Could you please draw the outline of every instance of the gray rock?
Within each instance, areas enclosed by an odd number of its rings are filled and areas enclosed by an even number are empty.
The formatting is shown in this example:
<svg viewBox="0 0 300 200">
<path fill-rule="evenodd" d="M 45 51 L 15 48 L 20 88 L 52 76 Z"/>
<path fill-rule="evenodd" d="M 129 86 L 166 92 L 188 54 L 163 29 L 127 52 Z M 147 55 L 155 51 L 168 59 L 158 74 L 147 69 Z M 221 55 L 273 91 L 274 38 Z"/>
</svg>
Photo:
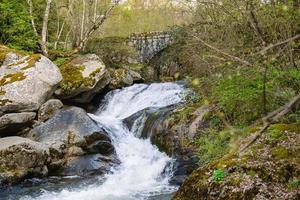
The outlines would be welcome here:
<svg viewBox="0 0 300 200">
<path fill-rule="evenodd" d="M 80 146 L 84 146 L 86 143 L 85 137 L 89 136 L 96 132 L 102 132 L 102 130 L 87 114 L 83 109 L 76 107 L 72 107 L 67 109 L 62 110 L 55 114 L 52 118 L 31 130 L 29 134 L 29 137 L 36 141 L 44 143 L 45 145 L 59 149 L 61 145 L 65 146 L 72 145 Z"/>
<path fill-rule="evenodd" d="M 75 175 L 84 176 L 89 176 L 97 174 L 102 174 L 109 171 L 114 165 L 118 163 L 116 158 L 113 156 L 107 157 L 100 154 L 90 154 L 92 155 L 78 156 L 69 158 L 66 164 L 58 171 L 58 175 L 69 176 Z"/>
<path fill-rule="evenodd" d="M 72 173 L 70 170 L 65 171 L 64 169 L 73 169 L 68 167 L 70 164 L 76 162 L 73 160 L 80 160 L 85 159 L 87 155 L 94 155 L 93 158 L 101 155 L 110 156 L 114 155 L 114 150 L 109 137 L 87 114 L 82 108 L 72 107 L 57 112 L 52 118 L 31 130 L 28 137 L 43 144 L 49 148 L 50 154 L 50 160 L 49 168 L 52 169 L 58 170 L 58 175 L 79 175 L 75 169 Z M 88 171 L 88 168 L 80 170 L 81 171 Z M 87 168 L 89 165 L 87 162 L 86 164 Z"/>
<path fill-rule="evenodd" d="M 35 119 L 36 113 L 32 112 L 25 112 L 21 113 L 12 113 L 6 114 L 0 117 L 0 137 L 16 135 L 18 132 L 32 124 L 34 119 Z"/>
<path fill-rule="evenodd" d="M 106 68 L 104 64 L 98 56 L 94 54 L 87 54 L 85 55 L 81 55 L 75 58 L 69 62 L 61 66 L 63 76 L 63 80 L 60 85 L 59 89 L 55 91 L 56 96 L 61 99 L 68 99 L 80 103 L 86 103 L 90 102 L 95 95 L 100 92 L 109 84 L 111 79 L 109 72 Z M 68 72 L 73 70 L 73 72 L 69 73 Z M 78 78 L 78 73 L 81 74 Z"/>
<path fill-rule="evenodd" d="M 125 69 L 121 68 L 122 69 L 111 69 L 111 74 L 112 78 L 111 82 L 109 86 L 110 89 L 116 89 L 131 85 L 135 82 L 144 80 L 143 79 L 142 77 L 139 73 L 129 69 Z"/>
<path fill-rule="evenodd" d="M 47 163 L 48 153 L 44 146 L 39 143 L 33 141 L 25 138 L 19 137 L 6 137 L 0 139 L 0 184 L 6 184 L 13 183 L 17 182 L 21 180 L 26 176 L 44 176 L 48 174 Z"/>
<path fill-rule="evenodd" d="M 28 56 L 21 59 L 20 62 L 14 63 L 0 67 L 0 112 L 8 113 L 11 112 L 20 112 L 35 111 L 50 97 L 51 97 L 59 82 L 61 81 L 62 77 L 59 70 L 56 65 L 52 63 L 49 59 L 43 56 L 38 54 L 33 54 L 35 55 Z"/>
<path fill-rule="evenodd" d="M 3 60 L 3 64 L 1 65 L 5 66 L 15 63 L 19 62 L 21 59 L 23 57 L 18 54 L 14 52 L 9 52 L 6 56 L 4 62 Z"/>
<path fill-rule="evenodd" d="M 56 99 L 51 99 L 49 100 L 41 106 L 38 112 L 38 121 L 43 122 L 44 122 L 53 116 L 54 116 L 54 114 L 62 108 L 63 108 L 63 104 L 60 100 Z"/>
</svg>

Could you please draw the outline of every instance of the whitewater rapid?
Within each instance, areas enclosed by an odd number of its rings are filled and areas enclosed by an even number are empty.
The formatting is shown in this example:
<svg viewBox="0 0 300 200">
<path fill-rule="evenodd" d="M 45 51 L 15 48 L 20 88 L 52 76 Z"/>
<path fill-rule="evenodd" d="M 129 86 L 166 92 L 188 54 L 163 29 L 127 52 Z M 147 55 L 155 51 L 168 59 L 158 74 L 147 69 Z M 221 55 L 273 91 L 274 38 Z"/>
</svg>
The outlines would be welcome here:
<svg viewBox="0 0 300 200">
<path fill-rule="evenodd" d="M 143 128 L 144 116 L 137 117 L 131 130 L 124 124 L 125 119 L 146 109 L 150 108 L 155 110 L 183 102 L 184 88 L 182 85 L 174 83 L 155 83 L 150 85 L 144 84 L 138 84 L 119 90 L 113 91 L 107 94 L 99 109 L 93 114 L 89 116 L 98 123 L 110 135 L 118 157 L 120 161 L 120 165 L 112 169 L 111 173 L 105 175 L 104 182 L 100 184 L 100 182 L 78 188 L 72 188 L 66 189 L 56 192 L 45 191 L 39 196 L 34 198 L 30 197 L 24 197 L 23 200 L 35 199 L 46 200 L 143 200 L 160 195 L 173 193 L 177 188 L 169 184 L 169 180 L 172 175 L 171 165 L 173 160 L 164 153 L 160 152 L 157 147 L 151 144 L 150 139 L 142 139 L 138 137 Z"/>
</svg>

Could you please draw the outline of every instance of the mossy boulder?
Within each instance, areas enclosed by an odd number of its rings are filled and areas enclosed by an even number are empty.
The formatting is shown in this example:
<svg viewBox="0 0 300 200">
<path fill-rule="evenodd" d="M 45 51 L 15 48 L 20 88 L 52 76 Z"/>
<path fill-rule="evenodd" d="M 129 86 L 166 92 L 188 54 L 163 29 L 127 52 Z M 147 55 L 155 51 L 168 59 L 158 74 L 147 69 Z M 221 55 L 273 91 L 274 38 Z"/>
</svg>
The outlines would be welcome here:
<svg viewBox="0 0 300 200">
<path fill-rule="evenodd" d="M 131 85 L 135 82 L 139 82 L 143 81 L 143 79 L 139 73 L 129 69 L 119 68 L 121 69 L 111 69 L 110 71 L 112 79 L 109 85 L 109 88 L 112 89 L 116 89 Z"/>
<path fill-rule="evenodd" d="M 47 166 L 48 152 L 44 146 L 39 143 L 25 138 L 19 137 L 6 137 L 0 139 L 0 184 L 7 184 L 16 183 L 26 177 L 45 176 L 48 172 Z"/>
<path fill-rule="evenodd" d="M 60 70 L 63 77 L 63 79 L 60 83 L 58 90 L 57 89 L 55 93 L 58 98 L 63 99 L 67 99 L 75 102 L 82 103 L 86 103 L 90 102 L 95 95 L 100 92 L 109 84 L 110 80 L 110 75 L 104 64 L 97 55 L 93 54 L 87 54 L 85 55 L 79 55 L 66 63 L 65 63 L 60 66 Z"/>
<path fill-rule="evenodd" d="M 50 60 L 42 55 L 38 54 L 33 54 L 33 55 L 22 57 L 18 59 L 8 62 L 0 67 L 0 112 L 5 113 L 16 112 L 20 112 L 35 111 L 52 95 L 62 78 L 61 74 L 57 66 L 53 64 Z"/>
<path fill-rule="evenodd" d="M 300 179 L 300 161 L 299 157 L 300 149 L 300 137 L 299 124 L 274 124 L 260 138 L 241 155 L 229 154 L 224 157 L 194 171 L 190 177 L 185 181 L 176 194 L 173 199 L 176 200 L 227 199 L 237 200 L 242 199 L 291 199 L 295 200 L 300 198 L 300 188 L 298 183 Z M 221 177 L 215 172 L 223 172 Z"/>
</svg>

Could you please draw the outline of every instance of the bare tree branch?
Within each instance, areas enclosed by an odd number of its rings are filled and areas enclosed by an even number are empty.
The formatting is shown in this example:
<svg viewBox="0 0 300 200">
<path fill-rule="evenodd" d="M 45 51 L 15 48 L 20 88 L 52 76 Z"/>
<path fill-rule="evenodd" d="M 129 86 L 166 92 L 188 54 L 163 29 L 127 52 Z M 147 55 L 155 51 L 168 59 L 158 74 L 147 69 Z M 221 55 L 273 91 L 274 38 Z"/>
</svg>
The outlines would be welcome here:
<svg viewBox="0 0 300 200">
<path fill-rule="evenodd" d="M 193 36 L 203 44 L 211 49 L 212 49 L 217 52 L 229 58 L 233 61 L 238 62 L 244 65 L 249 66 L 254 66 L 251 63 L 238 57 L 231 55 L 207 43 L 203 40 L 197 36 L 195 35 Z"/>
<path fill-rule="evenodd" d="M 264 55 L 268 52 L 267 51 L 271 50 L 269 49 L 275 48 L 277 47 L 285 44 L 291 42 L 300 38 L 300 34 L 298 34 L 294 36 L 283 41 L 279 42 L 275 44 L 271 44 L 265 48 L 260 51 L 259 54 Z"/>
<path fill-rule="evenodd" d="M 34 32 L 37 38 L 38 37 L 39 39 L 39 35 L 37 31 L 33 15 L 33 9 L 32 0 L 27 0 L 27 2 L 29 6 L 29 12 L 31 20 L 31 24 Z"/>
</svg>

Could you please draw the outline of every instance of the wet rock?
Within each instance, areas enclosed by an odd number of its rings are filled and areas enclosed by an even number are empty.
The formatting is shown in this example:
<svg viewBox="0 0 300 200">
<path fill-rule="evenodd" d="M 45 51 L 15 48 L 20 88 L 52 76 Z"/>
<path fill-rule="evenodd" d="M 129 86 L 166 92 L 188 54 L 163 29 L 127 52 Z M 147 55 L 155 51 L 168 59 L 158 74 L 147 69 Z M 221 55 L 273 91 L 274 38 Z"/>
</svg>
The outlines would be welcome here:
<svg viewBox="0 0 300 200">
<path fill-rule="evenodd" d="M 36 113 L 32 112 L 25 112 L 21 113 L 12 113 L 6 114 L 0 117 L 0 137 L 9 136 L 15 135 L 23 129 L 31 125 L 32 124 L 34 119 L 35 119 Z"/>
<path fill-rule="evenodd" d="M 113 157 L 114 156 L 107 157 L 103 156 L 100 154 L 89 154 L 87 155 L 70 157 L 65 165 L 58 171 L 55 173 L 57 174 L 65 176 L 71 176 L 75 175 L 82 176 L 88 176 L 101 174 L 109 172 L 109 171 L 113 165 L 114 166 L 117 162 L 117 158 Z"/>
<path fill-rule="evenodd" d="M 4 184 L 15 183 L 21 180 L 26 177 L 35 176 L 44 176 L 48 174 L 47 163 L 48 153 L 45 147 L 39 143 L 25 138 L 19 137 L 6 137 L 0 139 L 0 184 Z"/>
<path fill-rule="evenodd" d="M 103 90 L 109 83 L 111 79 L 109 73 L 104 64 L 98 56 L 94 54 L 88 54 L 82 55 L 76 57 L 69 62 L 63 64 L 60 68 L 63 78 L 59 88 L 55 93 L 58 98 L 63 99 L 67 99 L 75 102 L 82 103 L 86 103 L 90 102 L 95 95 Z"/>
<path fill-rule="evenodd" d="M 160 150 L 166 152 L 170 156 L 176 158 L 176 162 L 174 168 L 174 175 L 171 181 L 172 183 L 180 185 L 186 177 L 199 167 L 199 160 L 197 154 L 197 148 L 193 142 L 193 141 L 199 134 L 210 126 L 209 122 L 204 117 L 211 112 L 214 106 L 203 105 L 203 106 L 193 108 L 193 112 L 189 111 L 190 115 L 188 119 L 182 119 L 182 112 L 185 112 L 185 108 L 179 108 L 173 111 L 172 113 L 168 112 L 165 116 L 161 118 L 157 118 L 158 120 L 152 122 L 152 124 L 150 127 L 154 127 L 151 131 L 151 140 L 153 144 L 157 145 Z M 146 122 L 146 126 L 150 122 Z M 154 122 L 156 126 L 153 126 Z"/>
<path fill-rule="evenodd" d="M 63 108 L 63 104 L 60 100 L 56 99 L 53 99 L 49 100 L 41 106 L 38 112 L 38 119 L 40 122 L 44 122 L 50 118 L 58 111 L 62 108 Z"/>
<path fill-rule="evenodd" d="M 0 68 L 0 112 L 8 113 L 11 112 L 22 112 L 35 111 L 50 97 L 51 97 L 58 84 L 62 78 L 59 69 L 47 58 L 42 55 L 38 54 L 28 56 L 24 57 L 18 61 L 10 63 L 10 60 L 8 65 L 2 65 Z"/>
</svg>

